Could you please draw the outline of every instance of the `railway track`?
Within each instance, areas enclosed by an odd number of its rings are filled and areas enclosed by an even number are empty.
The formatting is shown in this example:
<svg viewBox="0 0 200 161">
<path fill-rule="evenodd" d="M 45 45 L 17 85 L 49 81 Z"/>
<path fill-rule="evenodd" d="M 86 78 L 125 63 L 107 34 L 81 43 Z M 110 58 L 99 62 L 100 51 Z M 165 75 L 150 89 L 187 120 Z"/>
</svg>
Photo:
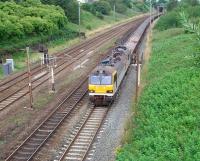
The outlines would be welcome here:
<svg viewBox="0 0 200 161">
<path fill-rule="evenodd" d="M 87 79 L 84 80 L 84 81 L 80 83 L 80 84 L 75 90 L 71 92 L 69 96 L 56 107 L 55 109 L 34 131 L 10 156 L 5 160 L 8 161 L 27 161 L 31 160 L 48 140 L 57 129 L 62 123 L 63 121 L 67 119 L 70 114 L 75 108 L 76 106 L 84 96 L 87 92 L 87 85 L 88 87 Z M 91 113 L 93 111 L 92 107 L 91 109 Z"/>
<path fill-rule="evenodd" d="M 97 135 L 100 128 L 106 116 L 109 109 L 110 108 L 102 107 L 90 107 L 89 112 L 85 114 L 84 120 L 80 120 L 82 121 L 75 127 L 74 135 L 72 136 L 68 139 L 69 143 L 66 145 L 63 146 L 66 148 L 62 148 L 62 151 L 58 152 L 62 154 L 59 160 L 57 161 L 73 161 L 71 160 L 77 161 L 81 161 L 85 160 L 92 144 Z"/>
<path fill-rule="evenodd" d="M 99 36 L 87 41 L 86 43 L 82 43 L 81 45 L 71 49 L 66 50 L 62 52 L 57 55 L 59 57 L 66 55 L 67 55 L 65 60 L 65 58 L 58 61 L 58 64 L 55 70 L 55 75 L 57 75 L 68 68 L 72 64 L 78 60 L 84 57 L 85 55 L 94 50 L 103 44 L 104 44 L 110 40 L 118 37 L 124 33 L 132 27 L 135 28 L 141 23 L 143 22 L 145 18 L 141 18 L 141 19 L 133 21 L 116 28 L 115 29 L 111 31 L 107 31 L 107 32 Z M 26 84 L 28 84 L 27 79 L 26 73 L 23 73 L 17 77 L 7 82 L 8 83 L 4 82 L 0 84 L 0 97 L 1 95 L 0 104 L 0 111 L 4 109 L 12 104 L 24 96 L 28 93 L 28 89 Z M 44 74 L 32 80 L 33 85 L 33 89 L 37 88 L 39 86 L 49 79 L 48 72 L 43 72 Z M 32 69 L 33 77 L 36 77 L 39 72 L 41 73 L 41 69 L 42 70 L 46 69 L 44 65 L 42 68 L 39 66 Z M 71 59 L 71 58 L 75 58 L 76 59 Z"/>
<path fill-rule="evenodd" d="M 69 118 L 69 116 L 75 108 L 78 103 L 82 100 L 84 96 L 87 92 L 88 82 L 87 81 L 87 76 L 59 105 L 55 109 L 27 138 L 5 161 L 27 161 L 31 160 L 51 137 L 65 120 Z M 87 154 L 102 123 L 108 111 L 108 108 L 89 108 L 90 111 L 85 119 L 76 129 L 75 134 L 70 140 L 69 146 L 65 148 L 60 160 L 83 160 L 86 158 Z"/>
<path fill-rule="evenodd" d="M 24 160 L 28 161 L 32 159 L 33 157 L 40 149 L 51 136 L 62 123 L 70 114 L 75 108 L 76 106 L 81 100 L 87 92 L 87 87 L 88 83 L 86 78 L 85 80 L 81 82 L 79 86 L 71 92 L 69 96 L 58 105 L 55 109 L 38 127 L 11 155 L 5 160 L 8 161 L 24 161 Z"/>
</svg>

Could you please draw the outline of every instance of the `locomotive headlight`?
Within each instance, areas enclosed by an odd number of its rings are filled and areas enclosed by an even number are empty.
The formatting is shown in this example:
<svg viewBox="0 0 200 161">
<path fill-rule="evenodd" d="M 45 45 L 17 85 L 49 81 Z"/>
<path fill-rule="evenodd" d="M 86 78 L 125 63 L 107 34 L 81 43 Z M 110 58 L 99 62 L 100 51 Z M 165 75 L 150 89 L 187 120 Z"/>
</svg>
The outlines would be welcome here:
<svg viewBox="0 0 200 161">
<path fill-rule="evenodd" d="M 89 90 L 89 93 L 95 93 L 95 91 L 93 90 Z"/>
<path fill-rule="evenodd" d="M 107 93 L 113 93 L 113 90 L 107 90 Z"/>
</svg>

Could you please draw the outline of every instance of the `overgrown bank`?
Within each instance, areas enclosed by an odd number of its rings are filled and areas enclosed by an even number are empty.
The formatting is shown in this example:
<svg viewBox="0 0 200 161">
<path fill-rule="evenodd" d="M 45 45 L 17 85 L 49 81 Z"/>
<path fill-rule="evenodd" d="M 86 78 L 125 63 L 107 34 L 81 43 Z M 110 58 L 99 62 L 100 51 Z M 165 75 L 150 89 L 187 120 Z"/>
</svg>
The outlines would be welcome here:
<svg viewBox="0 0 200 161">
<path fill-rule="evenodd" d="M 200 132 L 199 128 L 200 116 L 199 118 L 200 110 L 200 94 L 199 90 L 200 82 L 200 67 L 198 63 L 198 59 L 196 57 L 196 41 L 193 34 L 184 34 L 182 29 L 169 29 L 165 31 L 154 31 L 153 45 L 153 49 L 150 61 L 148 65 L 149 72 L 143 79 L 146 85 L 142 93 L 136 110 L 136 114 L 132 120 L 132 124 L 130 136 L 127 142 L 117 153 L 116 161 L 130 161 L 134 160 L 139 161 L 151 161 L 186 160 L 197 161 L 200 157 Z"/>
</svg>

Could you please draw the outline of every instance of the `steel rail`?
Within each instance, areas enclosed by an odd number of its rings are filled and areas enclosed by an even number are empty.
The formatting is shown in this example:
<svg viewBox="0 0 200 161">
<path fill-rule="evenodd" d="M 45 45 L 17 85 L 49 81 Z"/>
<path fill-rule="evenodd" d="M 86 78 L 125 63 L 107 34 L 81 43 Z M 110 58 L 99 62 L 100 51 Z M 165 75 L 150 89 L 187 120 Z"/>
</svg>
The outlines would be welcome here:
<svg viewBox="0 0 200 161">
<path fill-rule="evenodd" d="M 87 92 L 87 78 L 81 82 L 66 98 L 62 101 L 50 115 L 38 126 L 24 142 L 7 158 L 6 161 L 17 160 L 15 161 L 24 160 L 29 161 L 39 150 L 50 137 L 56 130 L 61 124 L 63 121 L 63 120 L 67 118 L 75 108 L 76 106 L 84 96 Z M 48 125 L 48 123 L 53 123 L 53 118 L 56 118 L 57 122 L 55 122 L 54 121 L 55 125 L 48 133 L 48 130 L 47 131 L 47 135 L 43 134 L 43 135 L 44 138 L 39 138 L 39 136 L 42 136 L 42 135 L 37 135 L 42 133 L 41 129 L 46 129 L 44 125 Z M 33 143 L 31 141 L 31 139 L 35 140 L 33 138 L 40 140 L 39 145 L 38 143 L 34 149 L 34 144 L 31 148 L 31 144 L 27 144 L 29 143 Z M 25 151 L 25 149 L 29 149 L 33 151 L 28 151 L 31 153 L 24 153 L 25 155 L 30 154 L 27 156 L 19 157 L 21 152 Z M 74 99 L 77 94 L 77 97 L 75 101 L 70 104 L 69 103 L 69 99 L 72 98 Z M 68 111 L 67 112 L 63 111 L 67 109 L 68 108 L 61 109 L 63 105 L 65 105 L 69 107 Z M 64 114 L 62 117 L 56 117 L 56 113 L 57 115 L 58 116 L 62 116 L 57 114 Z M 81 91 L 77 91 L 82 89 L 82 93 L 77 93 Z"/>
<path fill-rule="evenodd" d="M 76 161 L 83 161 L 86 157 L 87 154 L 90 149 L 92 144 L 98 133 L 98 132 L 102 125 L 106 117 L 109 110 L 109 108 L 101 107 L 93 107 L 90 112 L 90 113 L 85 120 L 74 137 L 73 139 L 69 144 L 65 151 L 61 157 L 58 161 L 62 161 L 67 160 L 69 159 L 66 159 L 67 154 L 69 154 L 70 150 L 73 150 L 73 146 L 76 141 L 79 140 L 81 136 L 80 136 L 82 133 L 84 137 L 84 133 L 81 132 L 83 132 L 85 127 L 87 128 L 88 127 L 86 126 L 91 123 L 92 115 L 96 112 L 95 110 L 101 109 L 102 111 L 99 112 L 99 115 L 101 115 L 101 113 L 100 112 L 102 112 L 102 118 L 101 117 L 99 121 L 95 116 L 95 120 L 92 122 L 94 125 L 94 126 L 90 132 L 88 132 L 91 136 L 87 143 L 87 138 L 84 142 L 87 147 L 83 153 L 81 158 L 76 158 Z M 69 158 L 70 161 L 70 156 L 68 156 Z M 75 159 L 74 157 L 73 161 Z M 74 154 L 76 154 L 75 152 Z M 89 122 L 90 120 L 90 123 Z M 82 146 L 83 148 L 83 145 Z"/>
</svg>

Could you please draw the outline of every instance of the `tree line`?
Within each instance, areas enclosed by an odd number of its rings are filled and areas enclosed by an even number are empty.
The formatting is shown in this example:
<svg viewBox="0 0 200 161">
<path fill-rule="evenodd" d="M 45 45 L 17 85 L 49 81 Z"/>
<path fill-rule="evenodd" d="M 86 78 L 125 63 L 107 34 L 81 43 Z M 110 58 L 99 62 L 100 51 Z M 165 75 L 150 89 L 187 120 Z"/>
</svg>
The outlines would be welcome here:
<svg viewBox="0 0 200 161">
<path fill-rule="evenodd" d="M 113 11 L 115 7 L 115 11 L 122 14 L 126 13 L 127 9 L 132 9 L 134 6 L 138 8 L 138 10 L 143 12 L 148 11 L 148 9 L 147 5 L 144 4 L 146 3 L 141 3 L 140 1 L 128 0 L 110 0 L 104 1 L 106 0 L 101 0 L 93 3 L 87 3 L 83 5 L 83 9 L 84 9 L 99 17 L 99 18 L 103 18 L 103 15 L 109 15 L 112 9 Z"/>
<path fill-rule="evenodd" d="M 76 35 L 76 31 L 72 31 L 68 27 L 68 22 L 70 22 L 78 24 L 78 4 L 77 0 L 0 0 L 0 52 L 5 49 L 9 48 L 9 44 L 13 43 L 14 48 L 19 48 L 17 47 L 22 45 L 25 39 L 30 40 L 27 45 L 31 44 L 38 40 L 44 41 L 49 38 L 57 37 L 59 35 L 72 35 Z M 115 4 L 116 12 L 120 13 L 125 14 L 128 9 L 132 9 L 136 6 L 139 11 L 146 11 L 149 9 L 145 3 L 134 0 L 100 0 L 93 3 L 85 4 L 81 4 L 82 9 L 90 12 L 99 18 L 103 19 L 105 15 L 109 15 L 113 9 Z M 16 43 L 13 42 L 18 42 L 18 46 Z"/>
<path fill-rule="evenodd" d="M 57 6 L 47 5 L 42 4 L 39 0 L 27 0 L 19 3 L 13 2 L 15 1 L 5 2 L 0 2 L 0 35 L 1 39 L 0 41 L 8 40 L 9 39 L 20 38 L 28 36 L 43 35 L 47 34 L 50 35 L 65 27 L 68 21 L 66 16 L 61 8 Z"/>
</svg>

